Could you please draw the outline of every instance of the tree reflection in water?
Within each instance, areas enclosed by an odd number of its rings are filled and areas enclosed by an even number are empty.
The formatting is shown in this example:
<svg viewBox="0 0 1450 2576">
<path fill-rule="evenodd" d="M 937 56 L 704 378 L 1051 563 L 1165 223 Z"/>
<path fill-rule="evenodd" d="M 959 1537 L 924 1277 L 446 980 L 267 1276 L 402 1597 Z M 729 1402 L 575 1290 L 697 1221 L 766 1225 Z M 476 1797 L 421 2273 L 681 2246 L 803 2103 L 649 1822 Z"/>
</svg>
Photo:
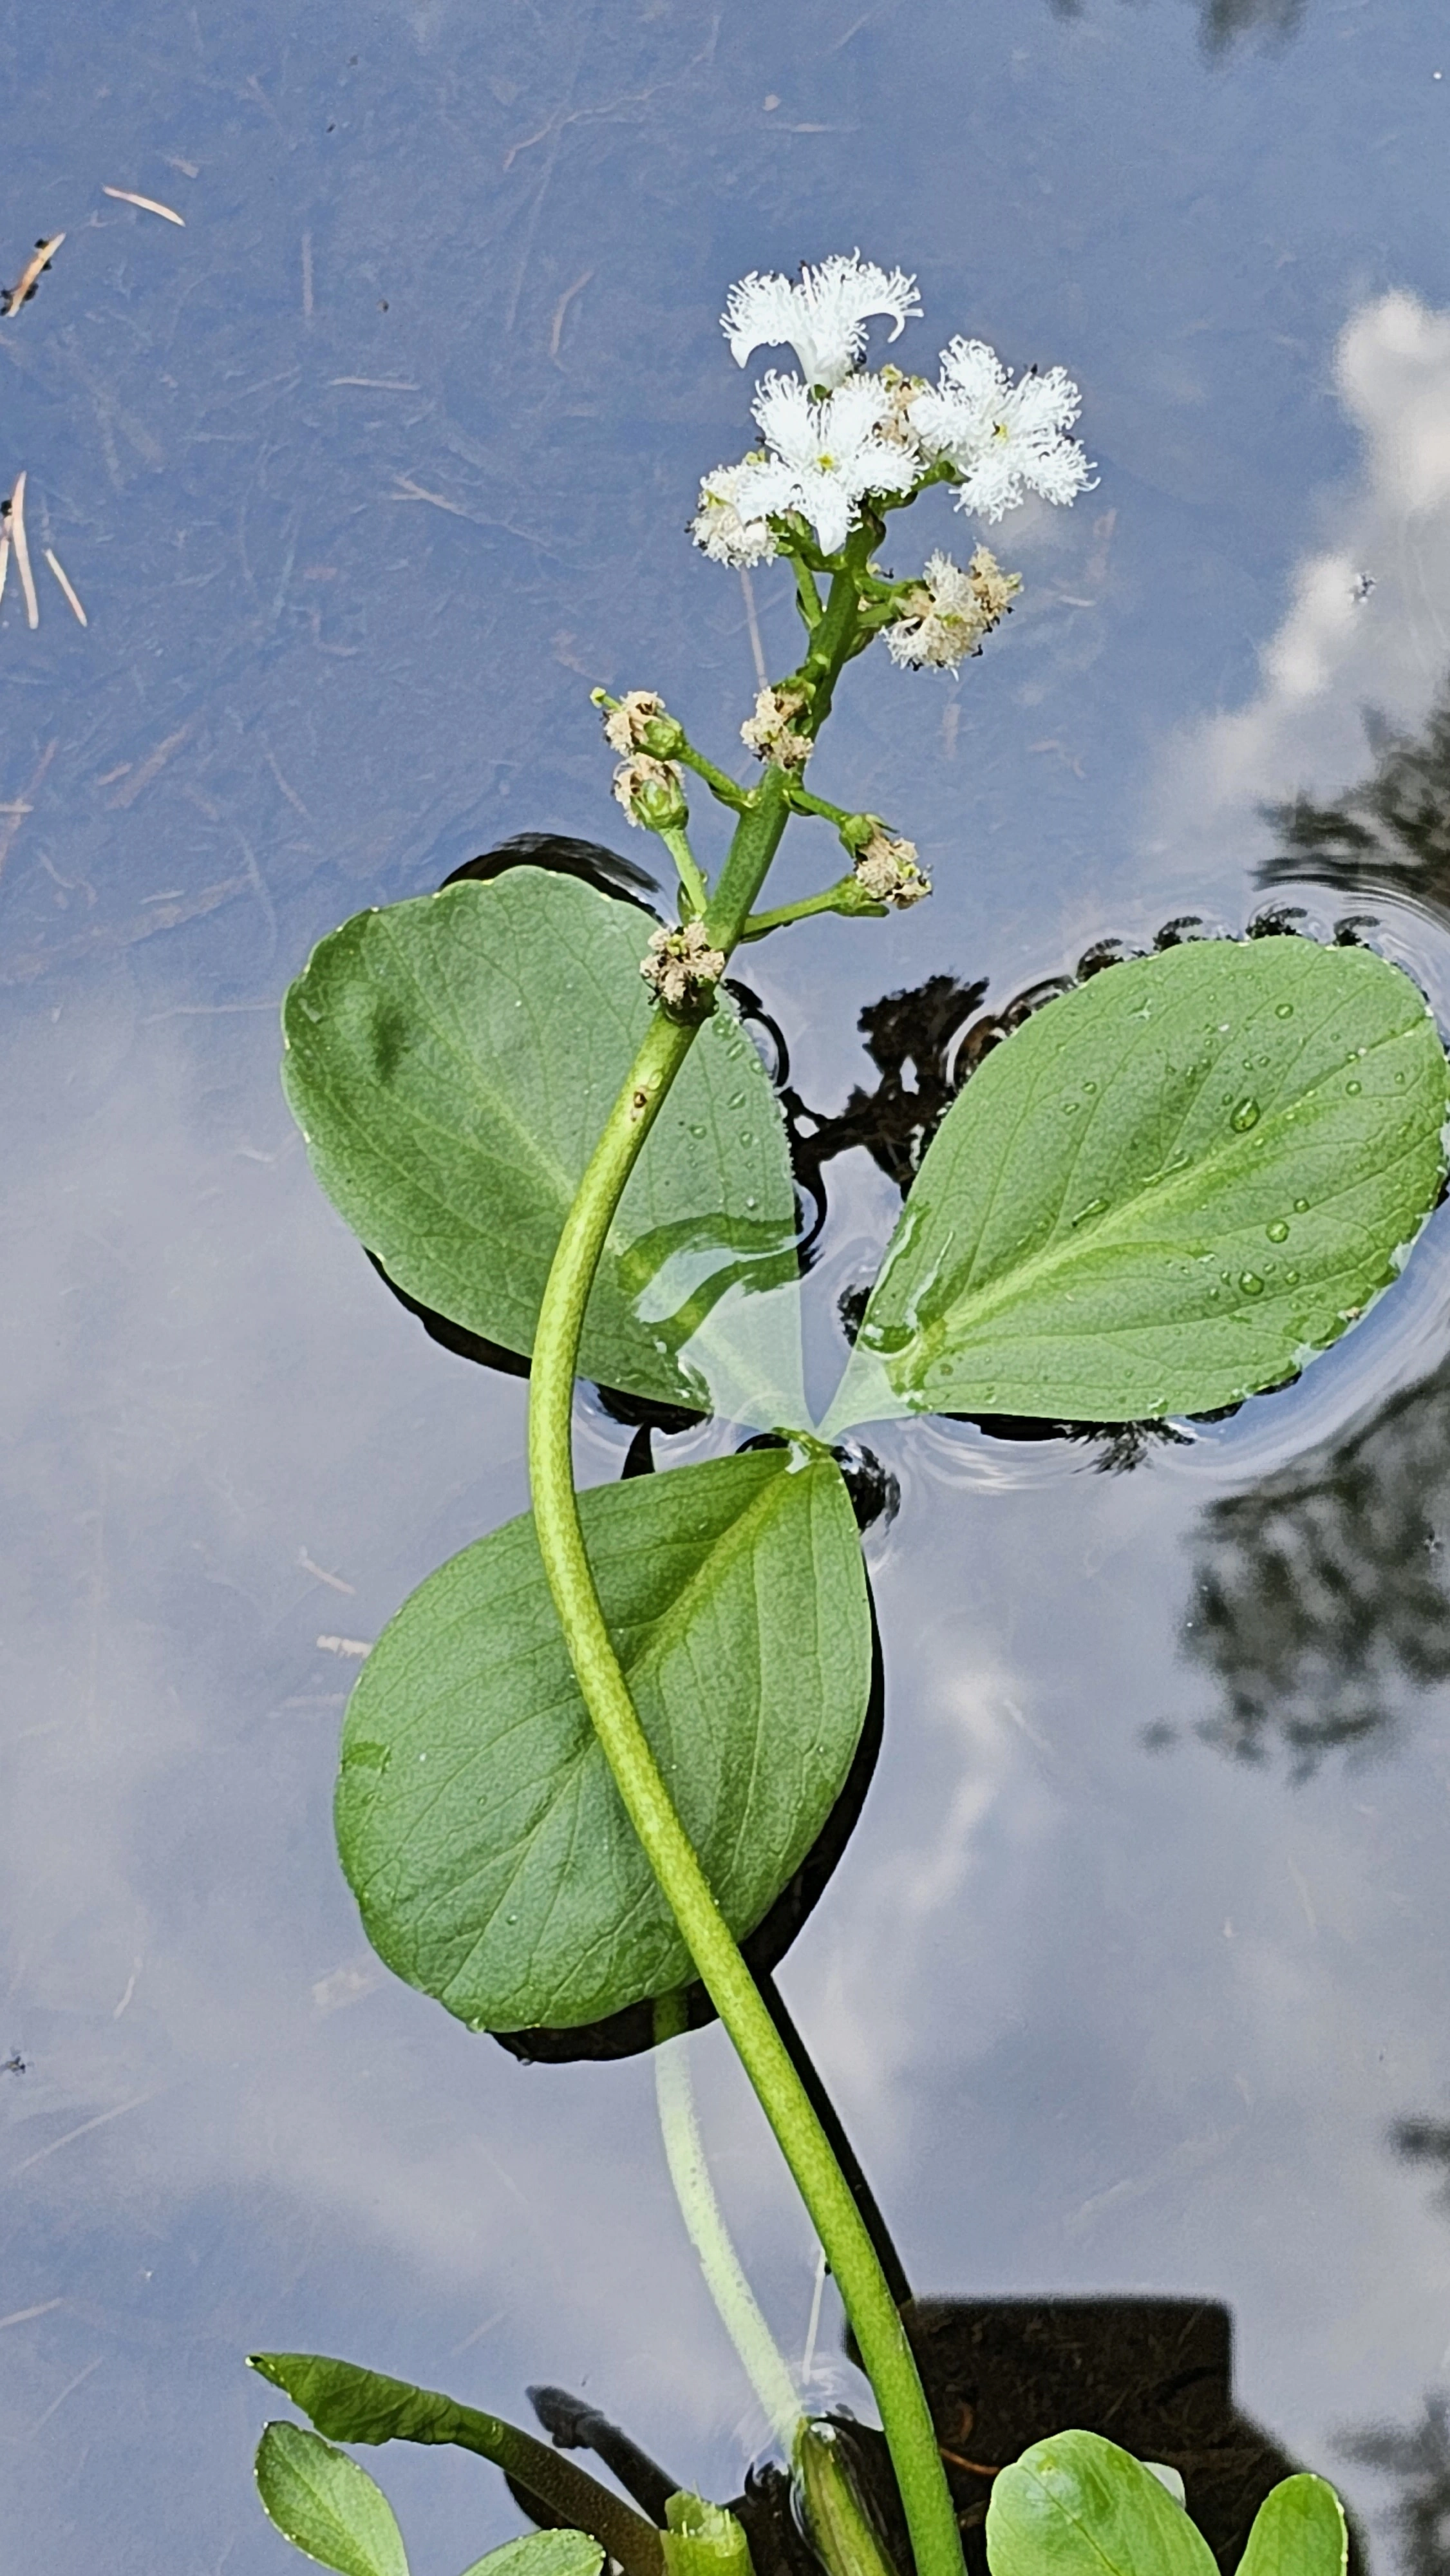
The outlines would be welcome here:
<svg viewBox="0 0 1450 2576">
<path fill-rule="evenodd" d="M 1187 1647 L 1223 1684 L 1227 1706 L 1196 1730 L 1202 1738 L 1244 1761 L 1263 1762 L 1276 1750 L 1288 1753 L 1294 1778 L 1307 1778 L 1331 1749 L 1383 1747 L 1398 1725 L 1394 1683 L 1424 1688 L 1450 1677 L 1450 1601 L 1443 1586 L 1440 1523 L 1450 1511 L 1450 1365 L 1448 1360 L 1432 1376 L 1389 1400 L 1366 1429 L 1269 1477 L 1249 1492 L 1217 1501 L 1206 1512 Z"/>
<path fill-rule="evenodd" d="M 1397 2481 L 1398 2491 L 1385 2517 L 1394 2535 L 1398 2562 L 1404 2576 L 1450 2576 L 1450 2397 L 1432 2390 L 1423 2398 L 1420 2418 L 1409 2425 L 1372 2424 L 1342 2436 L 1337 2446 L 1344 2456 Z M 1444 2178 L 1435 2199 L 1450 2212 L 1450 2121 L 1413 2117 L 1398 2121 L 1391 2133 L 1391 2145 L 1403 2161 L 1440 2167 Z"/>
<path fill-rule="evenodd" d="M 1257 31 L 1269 39 L 1289 39 L 1297 30 L 1304 16 L 1305 0 L 1198 0 L 1201 41 L 1209 57 L 1221 56 L 1241 37 Z M 1084 16 L 1086 0 L 1051 0 L 1056 15 L 1067 18 Z"/>
<path fill-rule="evenodd" d="M 1370 776 L 1335 803 L 1321 805 L 1305 794 L 1264 811 L 1280 838 L 1280 851 L 1257 872 L 1263 885 L 1306 879 L 1350 894 L 1390 893 L 1414 899 L 1441 918 L 1450 921 L 1450 687 L 1446 687 L 1418 737 L 1398 732 L 1373 713 L 1365 721 L 1375 765 Z"/>
</svg>

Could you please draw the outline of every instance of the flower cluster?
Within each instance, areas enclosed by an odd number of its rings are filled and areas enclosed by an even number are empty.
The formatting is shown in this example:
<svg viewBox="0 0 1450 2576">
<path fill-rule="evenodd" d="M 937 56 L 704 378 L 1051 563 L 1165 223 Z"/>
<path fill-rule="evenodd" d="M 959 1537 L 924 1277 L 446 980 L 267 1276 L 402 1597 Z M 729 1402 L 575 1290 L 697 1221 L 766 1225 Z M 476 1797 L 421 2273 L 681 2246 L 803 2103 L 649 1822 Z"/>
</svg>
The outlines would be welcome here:
<svg viewBox="0 0 1450 2576">
<path fill-rule="evenodd" d="M 964 569 L 939 550 L 928 557 L 921 583 L 907 592 L 901 603 L 901 616 L 884 631 L 890 656 L 900 665 L 914 667 L 932 666 L 956 670 L 964 658 L 980 651 L 982 639 L 1001 621 L 1021 587 L 1020 575 L 1003 572 L 988 548 L 978 547 Z"/>
<path fill-rule="evenodd" d="M 766 374 L 752 404 L 760 441 L 738 464 L 721 466 L 704 478 L 690 534 L 713 560 L 745 569 L 768 560 L 793 522 L 805 522 L 824 556 L 839 552 L 869 497 L 898 501 L 932 478 L 957 485 L 957 506 L 995 521 L 1032 492 L 1062 504 L 1090 485 L 1092 468 L 1069 431 L 1081 407 L 1077 388 L 1060 367 L 1014 379 L 986 343 L 957 337 L 942 353 L 936 386 L 891 367 L 873 373 L 861 365 L 870 320 L 889 316 L 894 340 L 920 309 L 915 281 L 899 270 L 888 272 L 854 254 L 803 268 L 799 280 L 753 273 L 731 289 L 721 322 L 738 365 L 761 347 L 792 346 L 801 375 Z"/>
<path fill-rule="evenodd" d="M 764 686 L 757 694 L 754 715 L 741 723 L 741 739 L 761 760 L 792 771 L 803 769 L 813 747 L 811 737 L 797 729 L 797 720 L 807 709 L 809 695 L 803 685 Z"/>
<path fill-rule="evenodd" d="M 677 928 L 656 930 L 651 936 L 639 970 L 667 1010 L 675 1014 L 688 1013 L 710 1005 L 714 987 L 726 968 L 725 952 L 712 947 L 703 924 L 694 919 Z"/>
<path fill-rule="evenodd" d="M 931 894 L 931 880 L 919 866 L 916 845 L 908 839 L 891 836 L 879 825 L 856 855 L 855 880 L 872 901 L 894 909 L 905 909 Z"/>
</svg>

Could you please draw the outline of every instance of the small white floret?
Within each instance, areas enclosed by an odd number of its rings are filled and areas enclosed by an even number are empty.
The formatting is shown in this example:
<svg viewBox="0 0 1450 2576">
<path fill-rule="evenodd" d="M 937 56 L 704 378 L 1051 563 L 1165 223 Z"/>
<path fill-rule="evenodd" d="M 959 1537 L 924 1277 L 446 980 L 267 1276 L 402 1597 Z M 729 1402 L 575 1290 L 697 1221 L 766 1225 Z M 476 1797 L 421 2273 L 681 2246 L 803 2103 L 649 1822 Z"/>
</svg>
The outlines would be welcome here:
<svg viewBox="0 0 1450 2576">
<path fill-rule="evenodd" d="M 1092 469 L 1080 445 L 1065 434 L 1080 413 L 1080 391 L 1061 367 L 1026 374 L 1015 382 L 988 344 L 958 338 L 942 354 L 939 386 L 925 388 L 911 404 L 911 423 L 927 455 L 947 460 L 962 478 L 956 505 L 995 521 L 1032 491 L 1054 503 L 1065 504 L 1091 485 Z"/>
<path fill-rule="evenodd" d="M 722 321 L 735 362 L 743 367 L 756 348 L 789 345 L 795 350 L 808 388 L 832 390 L 847 377 L 865 349 L 867 323 L 873 316 L 889 316 L 893 324 L 891 339 L 898 337 L 907 319 L 918 315 L 921 304 L 914 280 L 898 269 L 888 272 L 854 254 L 831 256 L 818 267 L 803 266 L 798 282 L 778 274 L 753 273 L 731 288 Z"/>
<path fill-rule="evenodd" d="M 796 510 L 810 522 L 826 555 L 839 550 L 857 519 L 859 501 L 867 493 L 909 491 L 920 468 L 915 448 L 883 433 L 892 416 L 890 392 L 877 376 L 857 375 L 818 401 L 800 379 L 769 373 L 758 391 L 753 410 L 768 452 L 760 463 L 747 458 L 737 482 L 735 507 L 747 519 L 784 516 Z"/>
</svg>

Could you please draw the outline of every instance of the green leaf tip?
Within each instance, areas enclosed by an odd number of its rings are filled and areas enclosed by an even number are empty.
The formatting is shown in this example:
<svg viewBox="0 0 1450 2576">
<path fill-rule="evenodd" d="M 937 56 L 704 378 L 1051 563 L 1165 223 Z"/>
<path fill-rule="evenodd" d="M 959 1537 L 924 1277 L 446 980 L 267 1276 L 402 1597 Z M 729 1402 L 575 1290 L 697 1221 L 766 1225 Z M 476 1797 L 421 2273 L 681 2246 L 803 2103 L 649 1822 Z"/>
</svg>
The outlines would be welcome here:
<svg viewBox="0 0 1450 2576">
<path fill-rule="evenodd" d="M 345 1722 L 336 1809 L 339 1851 L 373 1945 L 393 1970 L 475 2028 L 571 2027 L 689 1982 L 692 1962 L 623 1807 L 578 1688 L 542 1568 L 532 1517 L 521 1517 L 433 1573 L 383 1632 L 354 1691 Z M 838 1468 L 828 1455 L 765 1449 L 596 1489 L 580 1497 L 589 1557 L 644 1725 L 723 1910 L 738 1938 L 753 1930 L 811 1849 L 845 1781 L 865 1717 L 871 1676 L 870 1614 L 855 1518 Z"/>
<path fill-rule="evenodd" d="M 1029 1018 L 985 1059 L 953 1105 L 921 1163 L 824 1431 L 831 1438 L 858 1422 L 922 1411 L 993 1412 L 1110 1423 L 1213 1410 L 1285 1381 L 1336 1339 L 1396 1276 L 1440 1191 L 1450 1069 L 1423 995 L 1401 970 L 1369 951 L 1274 936 L 1242 943 L 1202 941 L 1110 967 Z"/>
<path fill-rule="evenodd" d="M 1301 2472 L 1278 2484 L 1259 2507 L 1240 2566 L 1239 2576 L 1343 2576 L 1348 2562 L 1348 2530 L 1343 2508 L 1333 2486 L 1318 2476 Z"/>
<path fill-rule="evenodd" d="M 397 2521 L 380 2489 L 358 2464 L 314 2433 L 289 2423 L 273 2422 L 265 2428 L 257 2451 L 255 2471 L 260 2498 L 271 2521 L 300 2551 L 343 2576 L 410 2576 Z"/>
<path fill-rule="evenodd" d="M 991 2576 L 1216 2576 L 1216 2562 L 1205 2540 L 1159 2479 L 1135 2457 L 1099 2435 L 1071 2429 L 1033 2446 L 994 2479 L 985 2535 Z"/>
</svg>

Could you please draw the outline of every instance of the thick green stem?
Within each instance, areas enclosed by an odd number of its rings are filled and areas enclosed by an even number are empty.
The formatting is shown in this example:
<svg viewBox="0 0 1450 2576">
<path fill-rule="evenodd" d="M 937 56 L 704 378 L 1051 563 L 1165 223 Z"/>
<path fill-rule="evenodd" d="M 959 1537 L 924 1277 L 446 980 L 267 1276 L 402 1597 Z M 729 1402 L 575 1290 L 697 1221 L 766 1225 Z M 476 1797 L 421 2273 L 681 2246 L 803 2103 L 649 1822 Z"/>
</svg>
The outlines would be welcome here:
<svg viewBox="0 0 1450 2576">
<path fill-rule="evenodd" d="M 783 2151 L 833 2272 L 879 2405 L 920 2576 L 962 2576 L 961 2542 L 927 2403 L 901 2320 L 866 2226 L 818 2118 L 718 1905 L 658 1769 L 611 1640 L 586 1555 L 574 1484 L 571 1435 L 574 1376 L 585 1308 L 609 1227 L 631 1171 L 695 1035 L 695 1026 L 656 1016 L 588 1165 L 564 1225 L 539 1313 L 530 1374 L 529 1457 L 536 1535 L 579 1685 L 627 1812 L 695 1963 Z M 769 769 L 740 823 L 705 921 L 713 943 L 729 952 L 736 945 L 789 817 L 789 781 L 781 770 Z M 857 575 L 874 533 L 864 526 L 851 540 L 801 672 L 813 687 L 812 728 L 819 727 L 856 636 Z"/>
</svg>

